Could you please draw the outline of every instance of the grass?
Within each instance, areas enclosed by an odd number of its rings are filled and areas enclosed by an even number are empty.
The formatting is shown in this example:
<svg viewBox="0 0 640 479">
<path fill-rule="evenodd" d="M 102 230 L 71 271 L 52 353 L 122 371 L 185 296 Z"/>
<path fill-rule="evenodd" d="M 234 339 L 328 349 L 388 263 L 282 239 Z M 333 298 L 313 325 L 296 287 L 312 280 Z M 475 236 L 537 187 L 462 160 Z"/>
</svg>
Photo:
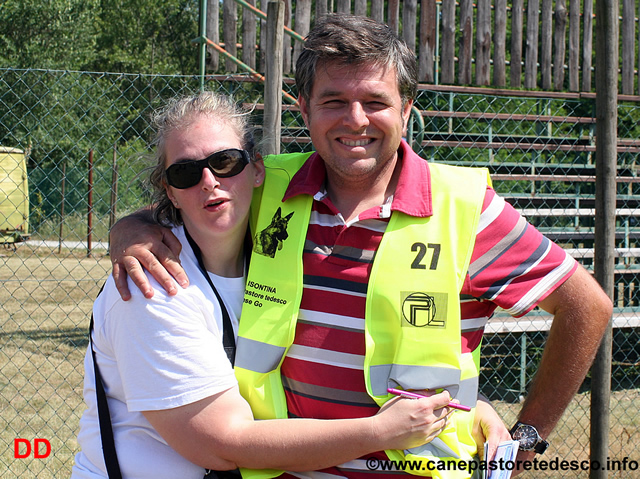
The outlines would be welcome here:
<svg viewBox="0 0 640 479">
<path fill-rule="evenodd" d="M 586 392 L 577 395 L 566 410 L 559 424 L 549 437 L 550 447 L 539 459 L 565 461 L 589 461 L 590 421 L 590 393 Z M 636 452 L 640 443 L 640 389 L 625 390 L 613 392 L 611 396 L 611 414 L 610 418 L 611 428 L 609 439 L 609 459 L 614 460 L 621 460 L 626 457 L 640 463 L 640 455 Z M 551 477 L 578 478 L 588 477 L 588 471 L 568 471 L 564 472 L 548 471 L 530 471 L 520 477 L 527 478 L 547 478 Z M 496 401 L 494 404 L 498 412 L 505 422 L 509 425 L 515 422 L 520 405 Z M 608 474 L 610 478 L 637 478 L 638 471 L 612 471 Z"/>
<path fill-rule="evenodd" d="M 66 240 L 73 238 L 74 241 L 86 241 L 88 229 L 86 214 L 72 213 L 65 215 L 62 232 L 62 238 Z M 53 216 L 45 219 L 36 227 L 31 227 L 34 233 L 33 238 L 43 239 L 57 241 L 60 237 L 60 220 L 59 216 Z M 108 222 L 108 218 L 98 215 L 94 215 L 92 223 L 92 241 L 107 241 L 109 228 Z"/>
<path fill-rule="evenodd" d="M 0 461 L 0 478 L 36 477 L 40 479 L 68 477 L 78 448 L 76 440 L 79 419 L 84 409 L 82 395 L 83 359 L 87 344 L 87 333 L 92 303 L 110 269 L 110 260 L 102 252 L 87 258 L 85 250 L 72 251 L 64 250 L 58 256 L 56 248 L 34 248 L 21 243 L 15 251 L 0 251 L 0 411 L 0 442 L 5 445 Z M 637 450 L 640 442 L 640 388 L 612 392 L 611 413 L 610 458 L 640 460 Z M 550 439 L 551 446 L 543 459 L 588 460 L 589 440 L 589 406 L 590 396 L 587 392 L 576 396 Z M 13 448 L 15 438 L 33 439 L 44 438 L 50 441 L 53 450 L 47 459 L 14 459 Z M 520 405 L 496 400 L 496 408 L 508 425 L 514 422 Z M 572 477 L 587 477 L 588 472 L 551 473 L 547 471 L 524 473 L 523 478 Z M 636 472 L 611 472 L 610 477 L 638 477 Z"/>
<path fill-rule="evenodd" d="M 83 368 L 82 364 L 87 342 L 87 333 L 92 303 L 110 269 L 110 261 L 104 254 L 92 257 L 64 250 L 60 256 L 45 248 L 32 249 L 21 243 L 16 252 L 4 251 L 0 260 L 0 404 L 0 440 L 6 446 L 0 460 L 0 478 L 21 477 L 56 478 L 69 476 L 74 456 L 78 449 L 76 441 L 79 419 L 84 409 L 82 396 Z M 42 438 L 50 440 L 52 451 L 47 459 L 14 459 L 14 442 L 16 438 L 29 439 Z"/>
</svg>

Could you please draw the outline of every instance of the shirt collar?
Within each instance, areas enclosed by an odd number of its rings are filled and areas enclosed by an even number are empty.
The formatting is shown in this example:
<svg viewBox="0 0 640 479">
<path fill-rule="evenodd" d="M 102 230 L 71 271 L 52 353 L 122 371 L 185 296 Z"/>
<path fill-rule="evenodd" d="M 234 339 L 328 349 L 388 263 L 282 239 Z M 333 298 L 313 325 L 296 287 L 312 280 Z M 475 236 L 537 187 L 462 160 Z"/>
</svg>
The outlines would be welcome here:
<svg viewBox="0 0 640 479">
<path fill-rule="evenodd" d="M 417 155 L 403 139 L 397 152 L 402 160 L 398 182 L 391 206 L 391 211 L 399 211 L 414 217 L 430 217 L 433 213 L 431 191 L 431 178 L 428 163 Z M 307 194 L 314 197 L 319 194 L 323 195 L 325 190 L 326 170 L 323 160 L 318 153 L 313 153 L 293 177 L 283 197 L 283 201 L 301 194 Z"/>
</svg>

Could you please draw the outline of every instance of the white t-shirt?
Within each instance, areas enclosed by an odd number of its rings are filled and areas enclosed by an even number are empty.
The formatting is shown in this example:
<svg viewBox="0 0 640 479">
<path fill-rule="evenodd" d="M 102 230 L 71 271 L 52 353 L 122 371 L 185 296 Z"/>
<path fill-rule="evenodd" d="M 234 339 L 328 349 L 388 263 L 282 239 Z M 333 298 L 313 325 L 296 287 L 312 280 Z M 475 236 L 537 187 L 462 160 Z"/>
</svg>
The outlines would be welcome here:
<svg viewBox="0 0 640 479">
<path fill-rule="evenodd" d="M 178 286 L 178 293 L 172 297 L 148 274 L 154 290 L 154 298 L 146 299 L 135 285 L 129 281 L 132 299 L 122 302 L 111 275 L 93 306 L 94 323 L 93 338 L 97 361 L 103 379 L 109 406 L 119 464 L 124 478 L 183 479 L 203 479 L 204 469 L 188 461 L 170 448 L 144 417 L 140 411 L 169 409 L 189 404 L 231 388 L 237 383 L 222 344 L 222 314 L 214 293 L 199 268 L 194 254 L 185 236 L 183 227 L 172 229 L 182 244 L 181 262 L 191 282 L 186 290 Z M 85 358 L 84 396 L 87 408 L 81 419 L 78 440 L 82 450 L 76 456 L 72 474 L 73 479 L 107 478 L 99 428 L 92 356 L 88 348 Z M 245 278 L 224 278 L 209 274 L 227 307 L 236 336 L 245 283 Z"/>
</svg>

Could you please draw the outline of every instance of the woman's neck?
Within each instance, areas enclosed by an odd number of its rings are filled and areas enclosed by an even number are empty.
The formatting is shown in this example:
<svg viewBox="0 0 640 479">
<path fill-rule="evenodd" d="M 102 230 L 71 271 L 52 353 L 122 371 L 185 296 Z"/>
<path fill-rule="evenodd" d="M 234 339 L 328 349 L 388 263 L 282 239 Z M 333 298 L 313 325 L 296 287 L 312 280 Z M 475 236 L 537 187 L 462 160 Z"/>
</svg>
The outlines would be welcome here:
<svg viewBox="0 0 640 479">
<path fill-rule="evenodd" d="M 232 252 L 227 255 L 216 248 L 212 255 L 205 255 L 203 252 L 203 261 L 206 270 L 218 276 L 233 278 L 244 276 L 244 258 L 242 244 L 237 252 Z"/>
<path fill-rule="evenodd" d="M 200 249 L 204 266 L 207 271 L 219 276 L 226 277 L 241 277 L 244 273 L 244 233 L 236 232 L 233 234 L 202 238 L 198 237 L 198 232 L 193 232 L 189 230 L 189 234 Z"/>
</svg>

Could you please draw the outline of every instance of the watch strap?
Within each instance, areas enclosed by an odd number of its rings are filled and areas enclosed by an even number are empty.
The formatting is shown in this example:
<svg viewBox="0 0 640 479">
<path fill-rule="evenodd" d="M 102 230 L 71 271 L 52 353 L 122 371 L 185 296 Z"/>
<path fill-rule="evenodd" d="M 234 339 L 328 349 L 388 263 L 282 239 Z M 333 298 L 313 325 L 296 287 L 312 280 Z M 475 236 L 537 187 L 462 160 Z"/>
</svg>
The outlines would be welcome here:
<svg viewBox="0 0 640 479">
<path fill-rule="evenodd" d="M 541 454 L 545 452 L 549 445 L 549 443 L 545 440 L 541 438 L 540 437 L 538 441 L 534 447 L 534 451 L 539 454 Z"/>
</svg>

